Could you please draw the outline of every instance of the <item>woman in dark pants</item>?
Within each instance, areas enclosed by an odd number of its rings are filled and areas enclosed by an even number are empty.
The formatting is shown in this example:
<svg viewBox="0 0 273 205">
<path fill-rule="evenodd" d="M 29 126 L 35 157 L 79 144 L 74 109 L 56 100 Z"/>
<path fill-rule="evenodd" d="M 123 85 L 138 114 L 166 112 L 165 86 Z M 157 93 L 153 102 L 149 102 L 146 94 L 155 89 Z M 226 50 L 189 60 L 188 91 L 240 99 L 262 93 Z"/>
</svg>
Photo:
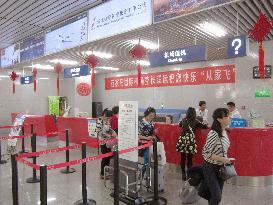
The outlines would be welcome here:
<svg viewBox="0 0 273 205">
<path fill-rule="evenodd" d="M 222 193 L 224 182 L 221 178 L 218 177 L 220 167 L 225 164 L 229 164 L 231 163 L 229 158 L 227 158 L 227 153 L 230 143 L 227 133 L 226 129 L 229 124 L 229 111 L 225 108 L 219 108 L 214 111 L 213 116 L 213 120 L 214 120 L 212 125 L 211 130 L 208 134 L 205 145 L 203 149 L 203 156 L 205 160 L 203 165 L 203 169 L 204 179 L 199 190 L 200 196 L 208 200 L 209 205 L 217 205 L 221 202 Z M 223 154 L 223 149 L 224 151 L 224 157 Z"/>
<path fill-rule="evenodd" d="M 187 159 L 187 167 L 188 169 L 192 167 L 192 161 L 193 155 L 197 153 L 197 147 L 194 132 L 196 128 L 203 128 L 203 129 L 207 128 L 207 126 L 196 119 L 196 112 L 194 108 L 190 107 L 189 107 L 187 111 L 186 116 L 179 124 L 180 127 L 182 127 L 182 131 L 181 135 L 178 140 L 176 147 L 176 150 L 181 153 L 181 162 L 182 176 L 182 180 L 185 181 L 186 179 L 186 173 L 185 169 L 186 161 Z"/>
</svg>

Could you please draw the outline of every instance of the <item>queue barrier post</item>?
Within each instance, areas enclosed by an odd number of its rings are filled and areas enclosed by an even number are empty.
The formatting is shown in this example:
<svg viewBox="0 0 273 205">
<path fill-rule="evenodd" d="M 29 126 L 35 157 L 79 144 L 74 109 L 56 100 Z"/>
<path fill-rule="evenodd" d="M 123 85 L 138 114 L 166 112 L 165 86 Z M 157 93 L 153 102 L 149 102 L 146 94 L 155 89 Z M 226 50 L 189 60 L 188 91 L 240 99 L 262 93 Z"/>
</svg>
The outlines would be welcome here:
<svg viewBox="0 0 273 205">
<path fill-rule="evenodd" d="M 12 193 L 13 205 L 19 205 L 19 201 L 18 188 L 18 168 L 16 158 L 17 154 L 15 155 L 11 155 L 11 160 L 12 176 Z"/>
</svg>

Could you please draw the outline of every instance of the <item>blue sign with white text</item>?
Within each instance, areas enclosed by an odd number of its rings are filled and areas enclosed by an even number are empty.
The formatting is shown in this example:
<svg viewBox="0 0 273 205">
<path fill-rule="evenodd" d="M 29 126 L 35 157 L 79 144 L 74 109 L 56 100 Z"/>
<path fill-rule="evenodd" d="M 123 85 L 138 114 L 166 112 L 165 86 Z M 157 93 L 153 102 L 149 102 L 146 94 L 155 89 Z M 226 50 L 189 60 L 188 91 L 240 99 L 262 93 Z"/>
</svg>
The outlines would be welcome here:
<svg viewBox="0 0 273 205">
<path fill-rule="evenodd" d="M 227 54 L 228 58 L 242 57 L 247 55 L 248 45 L 248 40 L 245 35 L 241 35 L 243 36 L 239 36 L 231 38 L 228 41 L 228 45 Z"/>
<path fill-rule="evenodd" d="M 33 76 L 25 76 L 27 77 L 22 77 L 20 78 L 21 84 L 29 84 L 33 83 Z"/>
<path fill-rule="evenodd" d="M 88 66 L 89 65 L 84 65 L 80 66 L 69 68 L 64 69 L 64 78 L 69 78 L 82 76 L 86 76 L 90 74 L 90 70 Z"/>
<path fill-rule="evenodd" d="M 197 45 L 195 46 L 187 47 L 183 48 L 179 48 L 168 50 L 156 52 L 154 52 L 149 55 L 149 60 L 152 68 L 153 67 L 168 65 L 178 64 L 190 62 L 202 61 L 206 60 L 206 46 L 204 45 Z"/>
</svg>

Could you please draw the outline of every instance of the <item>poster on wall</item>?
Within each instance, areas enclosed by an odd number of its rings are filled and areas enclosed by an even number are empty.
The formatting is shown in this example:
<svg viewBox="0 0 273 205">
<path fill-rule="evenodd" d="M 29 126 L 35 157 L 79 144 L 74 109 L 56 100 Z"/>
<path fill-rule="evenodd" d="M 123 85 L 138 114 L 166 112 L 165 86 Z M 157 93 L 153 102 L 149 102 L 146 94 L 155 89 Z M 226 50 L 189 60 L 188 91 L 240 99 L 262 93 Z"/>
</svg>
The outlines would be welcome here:
<svg viewBox="0 0 273 205">
<path fill-rule="evenodd" d="M 45 53 L 48 54 L 60 51 L 69 48 L 77 46 L 87 42 L 87 13 L 85 13 L 81 15 L 73 18 L 55 27 L 48 31 L 47 32 L 45 36 Z"/>
<path fill-rule="evenodd" d="M 49 105 L 48 103 L 49 107 L 49 115 L 59 116 L 60 112 L 60 97 L 58 96 L 48 96 L 48 98 L 49 102 L 48 100 Z"/>
<path fill-rule="evenodd" d="M 23 125 L 26 117 L 24 116 L 26 115 L 18 114 L 15 118 L 13 124 L 14 127 L 10 129 L 9 137 L 10 136 L 19 136 L 21 135 L 22 127 L 19 125 Z M 8 146 L 12 146 L 16 147 L 17 141 L 16 137 L 15 139 L 8 140 Z"/>
<path fill-rule="evenodd" d="M 137 75 L 133 75 L 117 77 L 113 77 L 105 78 L 105 90 L 119 89 L 140 88 L 156 87 L 177 86 L 195 85 L 212 84 L 235 83 L 235 65 L 225 65 L 223 66 L 218 66 L 202 68 L 187 69 L 183 69 L 174 71 L 170 71 L 160 72 L 154 73 L 142 74 L 141 81 L 141 85 L 142 86 L 138 87 Z"/>
<path fill-rule="evenodd" d="M 168 19 L 182 15 L 185 15 L 190 13 L 199 11 L 210 8 L 216 6 L 234 1 L 235 0 L 154 0 L 153 10 L 154 16 L 154 22 L 160 22 L 160 21 Z"/>
<path fill-rule="evenodd" d="M 151 67 L 156 67 L 160 66 L 178 64 L 192 62 L 202 61 L 206 60 L 206 46 L 204 45 L 197 45 L 183 48 L 179 48 L 168 50 L 156 52 L 149 54 L 149 59 Z"/>
<path fill-rule="evenodd" d="M 20 62 L 20 47 L 19 43 L 18 43 L 11 46 L 1 50 L 1 68 L 11 66 Z"/>
<path fill-rule="evenodd" d="M 41 34 L 34 36 L 28 38 L 24 40 L 20 43 L 20 61 L 22 62 L 40 57 L 44 55 L 44 51 L 45 37 L 44 33 L 41 33 Z"/>
<path fill-rule="evenodd" d="M 89 137 L 93 138 L 97 138 L 96 125 L 97 127 L 97 120 L 95 119 L 88 119 L 88 129 Z"/>
<path fill-rule="evenodd" d="M 120 101 L 119 104 L 119 114 L 118 125 L 119 129 L 118 138 L 118 150 L 122 150 L 138 146 L 138 102 L 134 101 Z M 138 162 L 138 150 L 135 151 L 120 155 L 120 158 L 134 162 Z"/>
<path fill-rule="evenodd" d="M 116 0 L 112 0 L 90 10 L 89 11 L 89 17 L 88 40 L 93 41 L 111 36 L 129 31 L 138 28 L 148 25 L 152 24 L 152 17 L 151 0 L 128 0 L 124 1 Z"/>
</svg>

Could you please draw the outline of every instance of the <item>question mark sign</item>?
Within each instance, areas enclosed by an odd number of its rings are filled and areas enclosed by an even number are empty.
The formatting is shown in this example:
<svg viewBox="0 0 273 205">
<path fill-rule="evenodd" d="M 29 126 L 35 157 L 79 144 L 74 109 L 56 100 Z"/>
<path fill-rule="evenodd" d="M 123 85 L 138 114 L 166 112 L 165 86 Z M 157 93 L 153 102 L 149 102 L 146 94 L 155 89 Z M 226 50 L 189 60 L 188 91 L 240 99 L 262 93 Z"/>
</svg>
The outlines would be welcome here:
<svg viewBox="0 0 273 205">
<path fill-rule="evenodd" d="M 234 39 L 232 42 L 232 46 L 233 48 L 235 46 L 235 51 L 235 55 L 238 55 L 239 52 L 238 51 L 241 46 L 242 42 L 241 43 L 241 39 Z M 237 44 L 236 47 L 235 44 L 236 44 Z"/>
</svg>

